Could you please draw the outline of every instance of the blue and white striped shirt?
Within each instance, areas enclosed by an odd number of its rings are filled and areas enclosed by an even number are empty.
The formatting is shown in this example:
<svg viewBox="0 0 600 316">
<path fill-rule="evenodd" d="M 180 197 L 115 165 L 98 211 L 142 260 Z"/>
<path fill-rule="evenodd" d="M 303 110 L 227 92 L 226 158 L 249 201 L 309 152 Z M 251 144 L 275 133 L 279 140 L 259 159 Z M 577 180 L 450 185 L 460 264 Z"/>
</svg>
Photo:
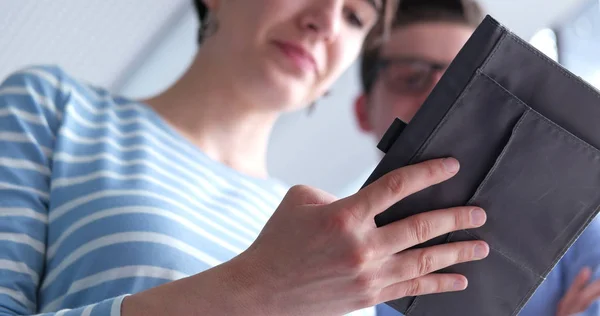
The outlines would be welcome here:
<svg viewBox="0 0 600 316">
<path fill-rule="evenodd" d="M 51 315 L 119 315 L 123 297 L 171 281 L 195 274 L 228 260 L 247 248 L 255 238 L 284 195 L 286 188 L 278 182 L 248 177 L 212 160 L 178 134 L 147 106 L 131 100 L 112 96 L 106 91 L 81 83 L 56 67 L 36 66 L 19 71 L 7 78 L 0 86 L 0 315 L 29 315 L 40 313 Z"/>
</svg>

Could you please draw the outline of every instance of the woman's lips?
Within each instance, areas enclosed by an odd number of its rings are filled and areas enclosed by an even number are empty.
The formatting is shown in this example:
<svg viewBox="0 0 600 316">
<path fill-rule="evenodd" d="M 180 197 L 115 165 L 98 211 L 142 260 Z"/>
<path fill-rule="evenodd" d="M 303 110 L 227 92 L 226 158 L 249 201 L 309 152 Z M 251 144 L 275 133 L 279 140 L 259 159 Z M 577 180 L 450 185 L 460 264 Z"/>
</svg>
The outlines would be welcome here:
<svg viewBox="0 0 600 316">
<path fill-rule="evenodd" d="M 314 57 L 305 49 L 301 46 L 293 43 L 287 42 L 276 41 L 275 44 L 279 49 L 292 63 L 295 67 L 304 72 L 317 72 L 317 65 Z"/>
</svg>

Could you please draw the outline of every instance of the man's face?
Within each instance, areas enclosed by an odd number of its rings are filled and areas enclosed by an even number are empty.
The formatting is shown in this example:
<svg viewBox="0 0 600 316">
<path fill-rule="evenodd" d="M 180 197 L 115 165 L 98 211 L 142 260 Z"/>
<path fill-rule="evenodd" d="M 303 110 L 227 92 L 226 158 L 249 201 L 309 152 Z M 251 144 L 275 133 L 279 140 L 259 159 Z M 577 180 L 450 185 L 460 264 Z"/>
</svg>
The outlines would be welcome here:
<svg viewBox="0 0 600 316">
<path fill-rule="evenodd" d="M 355 105 L 356 114 L 359 125 L 362 130 L 371 134 L 379 140 L 396 117 L 405 122 L 409 122 L 421 106 L 447 67 L 467 41 L 475 29 L 462 24 L 445 22 L 435 22 L 410 25 L 393 30 L 389 39 L 383 47 L 380 54 L 382 63 L 376 79 L 369 94 L 359 96 Z"/>
</svg>

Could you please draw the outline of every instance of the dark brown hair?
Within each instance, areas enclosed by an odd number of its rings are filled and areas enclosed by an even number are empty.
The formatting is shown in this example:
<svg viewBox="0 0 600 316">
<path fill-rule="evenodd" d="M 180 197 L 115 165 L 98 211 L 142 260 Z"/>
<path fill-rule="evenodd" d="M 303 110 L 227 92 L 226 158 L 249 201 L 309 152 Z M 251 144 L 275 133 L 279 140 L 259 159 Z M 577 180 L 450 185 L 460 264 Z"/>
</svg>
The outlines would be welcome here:
<svg viewBox="0 0 600 316">
<path fill-rule="evenodd" d="M 419 23 L 447 22 L 463 24 L 476 28 L 483 19 L 484 15 L 482 7 L 474 0 L 400 0 L 390 28 L 395 29 Z M 369 93 L 376 79 L 372 74 L 378 63 L 381 42 L 371 35 L 367 38 L 360 60 L 361 64 L 360 72 L 362 88 L 365 93 Z"/>
<path fill-rule="evenodd" d="M 202 25 L 202 21 L 204 21 L 208 14 L 208 9 L 202 0 L 193 0 L 193 4 L 199 21 L 201 25 Z M 203 33 L 202 26 L 201 27 L 200 25 L 200 29 L 199 29 L 197 38 L 198 44 L 201 44 L 203 40 Z"/>
<path fill-rule="evenodd" d="M 396 10 L 398 0 L 382 0 L 382 8 L 381 17 L 378 23 L 373 29 L 371 33 L 372 42 L 375 42 L 375 38 L 379 39 L 385 37 L 388 33 L 392 22 L 394 18 L 394 14 L 393 14 Z M 198 18 L 202 26 L 202 21 L 207 17 L 208 13 L 208 9 L 202 0 L 193 0 L 193 2 Z M 203 30 L 199 30 L 198 35 L 198 43 L 201 44 L 204 38 L 203 34 Z"/>
</svg>

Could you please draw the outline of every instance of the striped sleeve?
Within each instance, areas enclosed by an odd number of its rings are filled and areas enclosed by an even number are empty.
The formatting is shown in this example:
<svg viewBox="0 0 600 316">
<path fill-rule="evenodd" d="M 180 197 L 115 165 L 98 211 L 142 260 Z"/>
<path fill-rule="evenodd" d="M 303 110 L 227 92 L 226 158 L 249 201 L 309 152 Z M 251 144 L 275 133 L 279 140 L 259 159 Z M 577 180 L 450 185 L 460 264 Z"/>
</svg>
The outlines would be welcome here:
<svg viewBox="0 0 600 316">
<path fill-rule="evenodd" d="M 36 68 L 32 67 L 15 73 L 0 83 L 0 316 L 9 315 L 34 315 L 38 310 L 37 293 L 43 276 L 46 247 L 52 156 L 56 133 L 59 129 L 62 119 L 62 112 L 68 98 L 61 84 L 60 72 L 54 68 Z M 120 315 L 120 307 L 123 297 L 118 297 L 75 310 L 58 312 L 44 315 Z"/>
</svg>

